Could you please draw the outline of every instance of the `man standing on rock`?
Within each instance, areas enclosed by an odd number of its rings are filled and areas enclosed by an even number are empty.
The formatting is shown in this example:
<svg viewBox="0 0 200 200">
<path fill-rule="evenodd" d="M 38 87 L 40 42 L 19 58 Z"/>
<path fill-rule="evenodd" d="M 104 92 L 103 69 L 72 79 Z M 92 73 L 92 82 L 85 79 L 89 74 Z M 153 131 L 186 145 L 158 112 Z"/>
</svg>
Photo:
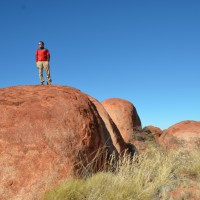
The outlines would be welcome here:
<svg viewBox="0 0 200 200">
<path fill-rule="evenodd" d="M 43 41 L 39 41 L 38 46 L 39 44 L 39 49 L 36 50 L 36 64 L 39 70 L 39 76 L 41 84 L 42 85 L 44 84 L 43 69 L 45 69 L 47 78 L 47 85 L 50 85 L 52 81 L 50 77 L 50 64 L 49 66 L 50 58 L 50 54 L 49 50 L 44 48 L 44 43 Z"/>
</svg>

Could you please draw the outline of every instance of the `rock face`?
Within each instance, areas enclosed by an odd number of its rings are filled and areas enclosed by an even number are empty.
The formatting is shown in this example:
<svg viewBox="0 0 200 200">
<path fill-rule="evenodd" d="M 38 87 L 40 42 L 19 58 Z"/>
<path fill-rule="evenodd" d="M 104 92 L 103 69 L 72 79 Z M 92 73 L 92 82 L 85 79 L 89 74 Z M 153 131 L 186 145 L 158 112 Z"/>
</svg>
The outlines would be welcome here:
<svg viewBox="0 0 200 200">
<path fill-rule="evenodd" d="M 159 143 L 170 148 L 179 147 L 193 148 L 198 145 L 199 145 L 200 141 L 200 123 L 199 121 L 195 121 L 187 120 L 188 121 L 183 121 L 172 126 L 165 130 L 159 139 Z"/>
<path fill-rule="evenodd" d="M 108 114 L 104 108 L 102 104 L 92 97 L 90 95 L 89 98 L 91 101 L 95 106 L 109 133 L 111 137 L 113 144 L 115 147 L 118 153 L 121 154 L 125 153 L 125 151 L 127 151 L 126 153 L 131 153 L 133 155 L 136 151 L 135 146 L 131 145 L 132 144 L 127 144 L 122 137 L 118 129 L 113 121 Z"/>
<path fill-rule="evenodd" d="M 187 186 L 183 188 L 180 187 L 176 188 L 173 190 L 169 192 L 169 199 L 178 199 L 176 200 L 182 199 L 186 199 L 188 196 L 188 199 L 195 200 L 199 200 L 200 198 L 200 193 L 199 186 L 196 184 L 192 182 L 188 184 L 187 185 Z"/>
<path fill-rule="evenodd" d="M 136 129 L 141 128 L 141 122 L 136 110 L 136 109 L 132 103 L 126 100 L 121 99 L 117 98 L 112 98 L 103 101 L 102 104 L 116 125 L 125 141 L 125 142 L 129 142 L 132 140 L 134 132 Z"/>
<path fill-rule="evenodd" d="M 105 156 L 110 153 L 124 150 L 125 144 L 118 134 L 114 142 L 114 146 L 112 140 L 115 136 L 114 130 L 111 138 L 108 129 L 100 116 L 96 107 L 87 95 L 74 88 L 68 87 L 52 86 L 22 86 L 0 89 L 0 155 L 0 199 L 31 200 L 39 200 L 45 191 L 71 176 L 82 175 L 84 167 L 90 163 L 93 171 L 101 169 L 103 162 Z M 112 125 L 109 125 L 110 129 L 112 129 Z"/>
</svg>

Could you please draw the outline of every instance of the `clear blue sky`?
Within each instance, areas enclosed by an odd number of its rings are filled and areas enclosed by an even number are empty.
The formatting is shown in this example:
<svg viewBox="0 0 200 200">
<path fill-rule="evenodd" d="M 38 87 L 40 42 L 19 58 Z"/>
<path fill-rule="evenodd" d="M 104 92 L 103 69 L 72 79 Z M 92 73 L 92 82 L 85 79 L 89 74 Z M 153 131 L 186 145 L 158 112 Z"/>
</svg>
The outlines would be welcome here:
<svg viewBox="0 0 200 200">
<path fill-rule="evenodd" d="M 51 73 L 54 84 L 71 86 L 77 88 L 101 101 L 109 98 L 116 97 L 131 101 L 135 106 L 141 119 L 143 126 L 152 125 L 165 129 L 174 124 L 183 120 L 195 120 L 200 121 L 200 0 L 194 0 L 68 0 L 0 0 L 0 63 L 1 67 L 0 82 L 0 88 L 19 85 L 33 85 L 39 83 L 38 72 L 35 63 L 35 52 L 39 40 L 44 40 L 46 48 L 50 50 L 51 56 Z"/>
</svg>

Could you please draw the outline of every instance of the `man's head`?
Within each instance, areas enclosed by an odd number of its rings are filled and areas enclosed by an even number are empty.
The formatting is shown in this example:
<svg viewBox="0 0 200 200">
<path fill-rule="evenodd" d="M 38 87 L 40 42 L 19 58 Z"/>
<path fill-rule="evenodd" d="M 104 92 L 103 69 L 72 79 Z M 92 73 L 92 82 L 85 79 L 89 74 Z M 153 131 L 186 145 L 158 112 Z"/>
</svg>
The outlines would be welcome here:
<svg viewBox="0 0 200 200">
<path fill-rule="evenodd" d="M 38 44 L 40 48 L 44 48 L 44 42 L 43 41 L 39 41 Z"/>
</svg>

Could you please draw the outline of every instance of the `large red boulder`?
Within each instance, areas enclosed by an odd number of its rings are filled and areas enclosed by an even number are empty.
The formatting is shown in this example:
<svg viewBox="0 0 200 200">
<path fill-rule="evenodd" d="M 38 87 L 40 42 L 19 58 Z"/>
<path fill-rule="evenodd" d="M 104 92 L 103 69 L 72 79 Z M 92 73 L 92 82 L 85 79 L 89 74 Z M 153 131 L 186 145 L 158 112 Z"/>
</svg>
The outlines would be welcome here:
<svg viewBox="0 0 200 200">
<path fill-rule="evenodd" d="M 88 172 L 83 170 L 89 165 L 91 170 L 96 171 L 100 170 L 104 164 L 105 156 L 113 152 L 117 153 L 112 141 L 113 136 L 111 137 L 108 130 L 105 125 L 96 108 L 87 95 L 76 89 L 70 87 L 56 86 L 24 86 L 12 87 L 0 89 L 0 178 L 0 199 L 31 200 L 40 199 L 45 190 L 54 186 L 69 177 L 83 175 Z M 118 142 L 118 146 L 125 144 L 122 140 L 122 143 Z M 118 149 L 124 149 L 123 146 Z"/>
<path fill-rule="evenodd" d="M 161 135 L 159 139 L 159 143 L 165 146 L 170 148 L 179 147 L 194 148 L 198 146 L 199 146 L 200 140 L 200 123 L 199 121 L 185 120 L 187 121 L 183 121 L 172 126 L 165 130 L 164 131 L 162 135 Z"/>
<path fill-rule="evenodd" d="M 130 153 L 133 155 L 136 151 L 135 146 L 128 144 L 125 142 L 118 129 L 113 121 L 101 103 L 92 97 L 90 95 L 89 98 L 96 108 L 97 109 L 100 116 L 102 120 L 105 125 L 105 126 L 111 137 L 113 144 L 115 147 L 118 153 L 121 155 L 125 153 Z"/>
<path fill-rule="evenodd" d="M 136 109 L 132 103 L 126 100 L 117 98 L 111 98 L 101 102 L 105 109 L 108 113 L 116 125 L 125 141 L 126 142 L 130 142 L 133 138 L 134 132 L 139 128 L 141 128 L 141 122 Z"/>
</svg>

